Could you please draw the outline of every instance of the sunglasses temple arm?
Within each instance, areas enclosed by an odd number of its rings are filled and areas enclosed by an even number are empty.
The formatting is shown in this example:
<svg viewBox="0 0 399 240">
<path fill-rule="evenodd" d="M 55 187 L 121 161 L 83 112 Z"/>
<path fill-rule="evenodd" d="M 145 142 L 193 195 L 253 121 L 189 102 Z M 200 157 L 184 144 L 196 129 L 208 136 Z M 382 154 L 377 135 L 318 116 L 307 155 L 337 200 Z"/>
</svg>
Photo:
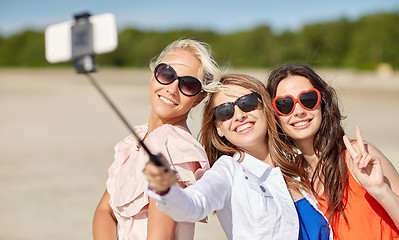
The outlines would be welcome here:
<svg viewBox="0 0 399 240">
<path fill-rule="evenodd" d="M 143 148 L 145 151 L 149 156 L 150 161 L 157 165 L 158 166 L 162 166 L 166 168 L 164 169 L 169 169 L 169 167 L 164 164 L 163 163 L 159 157 L 159 156 L 152 154 L 142 140 L 136 133 L 130 125 L 126 119 L 113 103 L 109 97 L 106 94 L 97 82 L 89 73 L 84 74 L 89 78 L 90 81 L 99 92 L 114 111 L 118 116 L 120 119 L 135 137 L 139 143 Z"/>
</svg>

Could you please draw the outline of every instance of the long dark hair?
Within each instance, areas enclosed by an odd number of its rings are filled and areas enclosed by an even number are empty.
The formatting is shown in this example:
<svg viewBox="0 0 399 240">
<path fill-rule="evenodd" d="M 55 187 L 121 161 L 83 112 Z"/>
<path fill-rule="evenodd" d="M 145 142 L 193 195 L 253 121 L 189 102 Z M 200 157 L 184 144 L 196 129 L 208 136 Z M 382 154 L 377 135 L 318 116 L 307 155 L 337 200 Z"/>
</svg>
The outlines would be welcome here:
<svg viewBox="0 0 399 240">
<path fill-rule="evenodd" d="M 299 165 L 295 165 L 295 152 L 279 138 L 279 133 L 270 98 L 267 92 L 264 84 L 255 78 L 244 74 L 224 74 L 221 79 L 220 82 L 222 86 L 231 85 L 240 86 L 258 93 L 261 97 L 261 102 L 267 122 L 266 136 L 267 147 L 270 153 L 272 164 L 277 167 L 280 167 L 287 184 L 289 188 L 300 189 L 310 191 L 310 184 L 304 178 L 305 174 L 303 169 Z M 204 147 L 211 165 L 222 155 L 232 155 L 237 152 L 241 153 L 243 152 L 224 137 L 220 137 L 217 132 L 215 125 L 216 120 L 211 110 L 213 107 L 213 103 L 216 92 L 210 94 L 208 99 L 205 103 L 201 130 L 200 135 L 200 141 Z"/>
<path fill-rule="evenodd" d="M 317 74 L 311 68 L 302 65 L 288 64 L 272 71 L 268 78 L 267 89 L 272 99 L 276 96 L 277 86 L 281 81 L 289 76 L 301 76 L 307 78 L 313 86 L 320 91 L 321 95 L 322 120 L 320 128 L 317 132 L 314 139 L 313 148 L 319 160 L 311 178 L 311 182 L 313 193 L 317 196 L 315 189 L 315 181 L 319 178 L 324 185 L 325 200 L 327 201 L 327 216 L 330 222 L 333 223 L 338 214 L 336 213 L 340 213 L 346 218 L 344 211 L 346 203 L 346 187 L 348 183 L 348 172 L 344 154 L 346 148 L 343 142 L 344 131 L 340 121 L 344 119 L 340 112 L 336 91 L 331 87 Z M 293 140 L 285 134 L 280 126 L 280 138 L 294 149 L 298 149 Z M 301 157 L 296 159 L 302 161 Z"/>
</svg>

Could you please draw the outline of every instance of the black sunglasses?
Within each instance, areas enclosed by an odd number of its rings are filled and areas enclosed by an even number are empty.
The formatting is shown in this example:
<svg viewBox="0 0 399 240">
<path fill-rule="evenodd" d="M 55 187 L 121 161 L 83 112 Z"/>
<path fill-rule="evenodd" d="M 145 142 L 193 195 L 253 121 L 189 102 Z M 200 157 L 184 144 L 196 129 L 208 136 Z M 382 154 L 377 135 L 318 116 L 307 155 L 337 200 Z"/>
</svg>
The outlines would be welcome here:
<svg viewBox="0 0 399 240">
<path fill-rule="evenodd" d="M 258 93 L 254 92 L 253 93 L 245 95 L 239 98 L 234 102 L 227 102 L 212 108 L 212 111 L 216 119 L 220 121 L 225 121 L 232 118 L 234 115 L 234 106 L 236 105 L 244 112 L 249 112 L 254 110 L 257 109 L 258 103 L 258 97 L 260 100 L 260 96 Z"/>
<path fill-rule="evenodd" d="M 201 92 L 202 88 L 202 84 L 201 83 L 197 78 L 190 76 L 186 76 L 178 77 L 174 69 L 169 65 L 164 63 L 160 63 L 155 69 L 154 72 L 154 76 L 157 81 L 161 84 L 166 85 L 173 83 L 177 78 L 179 82 L 178 87 L 179 89 L 182 94 L 189 97 L 194 96 Z"/>
</svg>

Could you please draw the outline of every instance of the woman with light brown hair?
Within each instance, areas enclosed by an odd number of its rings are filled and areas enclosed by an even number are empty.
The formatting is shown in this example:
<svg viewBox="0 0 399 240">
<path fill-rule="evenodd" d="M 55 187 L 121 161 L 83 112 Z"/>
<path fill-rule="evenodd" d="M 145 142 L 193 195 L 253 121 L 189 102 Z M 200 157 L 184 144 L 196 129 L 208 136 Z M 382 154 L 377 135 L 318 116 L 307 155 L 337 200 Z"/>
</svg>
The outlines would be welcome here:
<svg viewBox="0 0 399 240">
<path fill-rule="evenodd" d="M 318 215 L 312 218 L 312 225 L 306 227 L 315 229 L 324 235 L 319 238 L 319 234 L 309 237 L 300 235 L 304 226 L 298 217 L 294 203 L 291 196 L 296 200 L 305 197 L 314 204 L 315 199 L 311 197 L 307 180 L 301 177 L 303 173 L 299 166 L 292 165 L 294 153 L 284 142 L 279 139 L 277 123 L 274 116 L 270 98 L 263 83 L 250 76 L 241 74 L 227 74 L 221 77 L 219 89 L 210 95 L 205 104 L 201 134 L 200 140 L 205 149 L 212 168 L 206 172 L 200 180 L 184 190 L 176 187 L 176 176 L 172 171 L 165 172 L 163 168 L 148 163 L 145 170 L 149 184 L 149 196 L 155 199 L 159 208 L 177 221 L 195 222 L 215 211 L 223 229 L 229 239 L 328 239 L 330 231 L 327 222 L 316 209 L 309 205 Z"/>
</svg>

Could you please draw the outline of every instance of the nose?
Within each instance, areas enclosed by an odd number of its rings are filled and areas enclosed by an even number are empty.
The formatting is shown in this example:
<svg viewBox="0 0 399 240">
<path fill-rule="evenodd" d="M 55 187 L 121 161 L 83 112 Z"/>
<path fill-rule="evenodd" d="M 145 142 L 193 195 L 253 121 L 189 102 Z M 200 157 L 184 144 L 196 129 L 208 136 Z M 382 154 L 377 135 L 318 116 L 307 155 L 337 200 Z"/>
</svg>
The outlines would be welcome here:
<svg viewBox="0 0 399 240">
<path fill-rule="evenodd" d="M 306 110 L 297 102 L 295 106 L 295 108 L 293 112 L 293 115 L 297 116 L 301 116 L 305 114 L 306 114 Z"/>
<path fill-rule="evenodd" d="M 234 107 L 234 116 L 233 116 L 235 121 L 242 121 L 246 119 L 247 117 L 247 113 L 243 112 L 236 104 Z"/>
<path fill-rule="evenodd" d="M 179 82 L 177 78 L 175 81 L 168 85 L 166 85 L 166 91 L 172 95 L 178 95 L 179 90 L 178 87 Z"/>
</svg>

